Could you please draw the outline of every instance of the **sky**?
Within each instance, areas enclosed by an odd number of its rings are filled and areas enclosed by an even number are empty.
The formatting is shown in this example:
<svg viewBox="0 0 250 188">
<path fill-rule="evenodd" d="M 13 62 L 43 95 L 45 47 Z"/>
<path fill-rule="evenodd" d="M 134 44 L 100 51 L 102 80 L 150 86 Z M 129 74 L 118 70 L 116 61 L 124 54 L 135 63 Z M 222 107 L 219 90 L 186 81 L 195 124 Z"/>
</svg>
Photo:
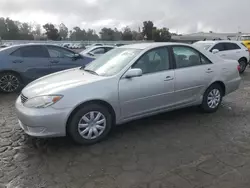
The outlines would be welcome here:
<svg viewBox="0 0 250 188">
<path fill-rule="evenodd" d="M 250 0 L 0 0 L 0 17 L 9 17 L 18 21 L 43 24 L 48 23 L 60 24 L 62 22 L 71 29 L 75 26 L 79 26 L 84 29 L 91 28 L 98 31 L 104 27 L 109 27 L 121 29 L 128 26 L 136 30 L 142 26 L 142 22 L 146 20 L 150 20 L 154 22 L 155 26 L 160 27 L 168 27 L 170 31 L 184 34 L 187 33 L 214 31 L 212 32 L 238 32 L 238 31 L 250 33 Z"/>
</svg>

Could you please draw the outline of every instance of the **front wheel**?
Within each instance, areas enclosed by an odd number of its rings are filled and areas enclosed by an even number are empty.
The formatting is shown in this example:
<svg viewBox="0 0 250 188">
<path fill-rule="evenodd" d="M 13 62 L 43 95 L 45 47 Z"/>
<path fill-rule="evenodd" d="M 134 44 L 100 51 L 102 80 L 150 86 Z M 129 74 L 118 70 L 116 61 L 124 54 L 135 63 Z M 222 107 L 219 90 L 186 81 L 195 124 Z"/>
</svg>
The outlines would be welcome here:
<svg viewBox="0 0 250 188">
<path fill-rule="evenodd" d="M 0 90 L 1 92 L 10 93 L 16 92 L 20 90 L 21 86 L 21 81 L 20 77 L 16 74 L 11 72 L 4 72 L 6 73 L 1 73 L 0 76 Z"/>
<path fill-rule="evenodd" d="M 213 84 L 206 90 L 203 96 L 203 100 L 201 105 L 201 109 L 205 112 L 210 113 L 216 112 L 218 109 L 222 101 L 223 94 L 221 86 L 218 84 Z"/>
<path fill-rule="evenodd" d="M 67 129 L 68 127 L 68 132 L 71 137 L 76 143 L 81 144 L 94 144 L 100 141 L 105 138 L 110 131 L 112 126 L 112 117 L 108 110 L 104 106 L 97 104 L 89 104 L 80 109 L 74 114 L 69 123 Z"/>
</svg>

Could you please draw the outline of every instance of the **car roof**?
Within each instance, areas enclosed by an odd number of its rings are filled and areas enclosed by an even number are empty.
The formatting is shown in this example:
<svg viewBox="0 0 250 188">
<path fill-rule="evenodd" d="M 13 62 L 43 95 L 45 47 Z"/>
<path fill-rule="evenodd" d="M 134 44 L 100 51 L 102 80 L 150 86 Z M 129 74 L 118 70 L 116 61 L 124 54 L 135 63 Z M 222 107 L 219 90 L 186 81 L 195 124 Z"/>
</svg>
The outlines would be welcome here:
<svg viewBox="0 0 250 188">
<path fill-rule="evenodd" d="M 199 43 L 210 44 L 215 44 L 223 42 L 232 43 L 241 43 L 239 41 L 229 40 L 207 40 L 205 41 L 199 41 L 195 43 Z"/>
<path fill-rule="evenodd" d="M 91 49 L 104 47 L 108 47 L 115 48 L 115 46 L 109 45 L 103 45 L 101 46 L 91 46 L 90 45 Z"/>
<path fill-rule="evenodd" d="M 166 46 L 175 45 L 180 45 L 191 46 L 189 45 L 184 43 L 180 43 L 164 42 L 153 42 L 151 43 L 143 43 L 131 44 L 118 47 L 119 48 L 128 48 L 139 49 L 143 50 L 151 48 Z"/>
<path fill-rule="evenodd" d="M 15 44 L 10 46 L 13 47 L 17 47 L 30 46 L 46 45 L 59 46 L 57 44 L 47 43 L 27 43 L 23 44 Z"/>
</svg>

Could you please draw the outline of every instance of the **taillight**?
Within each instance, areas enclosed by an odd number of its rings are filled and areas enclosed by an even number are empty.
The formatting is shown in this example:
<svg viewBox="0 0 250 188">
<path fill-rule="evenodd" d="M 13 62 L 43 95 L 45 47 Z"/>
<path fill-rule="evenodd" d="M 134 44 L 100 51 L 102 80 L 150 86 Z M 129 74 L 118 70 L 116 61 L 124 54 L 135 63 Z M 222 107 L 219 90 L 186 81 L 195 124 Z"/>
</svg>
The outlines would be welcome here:
<svg viewBox="0 0 250 188">
<path fill-rule="evenodd" d="M 240 73 L 241 68 L 240 65 L 237 65 L 237 69 Z"/>
</svg>

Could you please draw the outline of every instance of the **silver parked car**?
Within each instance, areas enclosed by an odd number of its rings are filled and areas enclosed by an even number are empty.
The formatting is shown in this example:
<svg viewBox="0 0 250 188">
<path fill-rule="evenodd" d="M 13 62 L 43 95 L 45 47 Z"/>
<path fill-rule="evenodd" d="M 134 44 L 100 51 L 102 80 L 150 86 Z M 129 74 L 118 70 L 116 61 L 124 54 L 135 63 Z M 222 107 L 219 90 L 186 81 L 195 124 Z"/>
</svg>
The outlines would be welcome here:
<svg viewBox="0 0 250 188">
<path fill-rule="evenodd" d="M 115 46 L 104 45 L 100 46 L 93 46 L 86 49 L 79 53 L 84 56 L 89 56 L 95 58 L 99 58 L 101 56 L 114 48 L 115 48 Z"/>
<path fill-rule="evenodd" d="M 169 43 L 145 43 L 124 46 L 116 48 L 102 56 L 85 67 L 71 69 L 52 74 L 41 78 L 31 83 L 25 87 L 16 102 L 17 115 L 19 120 L 20 125 L 27 134 L 37 137 L 53 137 L 69 135 L 77 142 L 83 144 L 90 144 L 98 142 L 106 136 L 113 125 L 122 123 L 167 111 L 195 105 L 199 105 L 205 112 L 215 112 L 218 108 L 224 96 L 238 89 L 241 80 L 238 70 L 239 66 L 237 61 L 229 60 L 224 60 L 208 52 L 200 51 L 193 47 L 185 44 Z"/>
</svg>

